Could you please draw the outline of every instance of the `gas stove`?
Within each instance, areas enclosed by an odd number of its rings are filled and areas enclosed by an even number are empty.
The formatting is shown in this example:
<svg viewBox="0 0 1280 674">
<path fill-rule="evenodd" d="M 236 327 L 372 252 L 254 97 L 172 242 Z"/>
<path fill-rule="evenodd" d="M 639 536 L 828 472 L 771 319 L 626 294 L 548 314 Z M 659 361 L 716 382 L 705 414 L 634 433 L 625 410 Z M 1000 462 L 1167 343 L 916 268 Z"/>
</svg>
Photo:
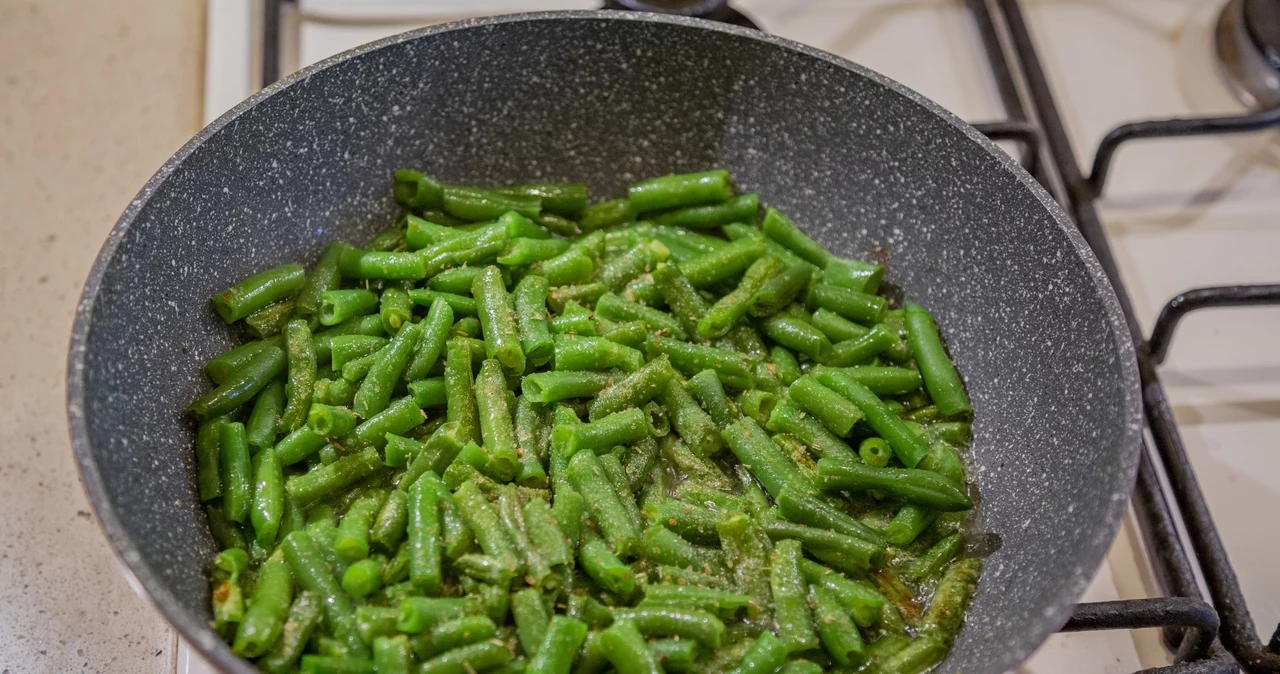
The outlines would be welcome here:
<svg viewBox="0 0 1280 674">
<path fill-rule="evenodd" d="M 1280 323 L 1279 298 L 1280 268 L 1280 137 L 1272 130 L 1280 121 L 1280 0 L 913 0 L 608 0 L 611 8 L 672 11 L 753 26 L 848 58 L 894 78 L 973 122 L 1021 162 L 1072 215 L 1117 288 L 1139 351 L 1148 433 L 1128 519 L 1072 621 L 1019 670 L 1030 673 L 1159 671 L 1164 672 L 1280 672 L 1280 636 L 1271 634 L 1280 619 L 1280 531 L 1271 520 L 1280 507 L 1280 349 L 1273 348 Z M 359 44 L 425 25 L 475 16 L 538 10 L 599 8 L 600 0 L 258 0 L 209 0 L 205 112 L 207 122 L 277 77 Z M 178 671 L 190 674 L 212 671 L 185 645 L 179 646 Z"/>
</svg>

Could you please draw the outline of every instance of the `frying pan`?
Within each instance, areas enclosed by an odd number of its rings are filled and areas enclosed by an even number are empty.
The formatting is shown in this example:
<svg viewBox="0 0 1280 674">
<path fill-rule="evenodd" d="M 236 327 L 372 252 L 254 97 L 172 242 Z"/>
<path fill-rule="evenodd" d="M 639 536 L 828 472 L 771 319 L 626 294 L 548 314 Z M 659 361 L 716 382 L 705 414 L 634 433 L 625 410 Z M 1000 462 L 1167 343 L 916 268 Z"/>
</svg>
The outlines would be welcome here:
<svg viewBox="0 0 1280 674">
<path fill-rule="evenodd" d="M 742 190 L 757 192 L 834 252 L 883 261 L 891 284 L 933 311 L 970 390 L 975 414 L 971 469 L 980 497 L 969 554 L 986 556 L 986 571 L 954 650 L 939 672 L 1004 672 L 1022 661 L 1067 618 L 1115 535 L 1136 472 L 1140 416 L 1135 360 L 1116 300 L 1093 256 L 1057 204 L 1003 152 L 952 114 L 893 81 L 835 56 L 755 31 L 679 17 L 611 12 L 563 12 L 486 18 L 426 28 L 365 46 L 313 66 L 253 96 L 199 133 L 147 183 L 113 229 L 90 275 L 79 308 L 69 355 L 68 412 L 82 480 L 111 543 L 145 595 L 207 659 L 229 672 L 251 672 L 210 629 L 207 566 L 215 550 L 195 492 L 191 425 L 183 408 L 209 386 L 199 374 L 205 360 L 234 345 L 228 330 L 209 308 L 208 297 L 249 273 L 299 258 L 311 261 L 333 239 L 366 240 L 397 216 L 389 190 L 392 169 L 416 167 L 451 183 L 488 185 L 539 180 L 586 182 L 595 195 L 620 196 L 628 183 L 651 176 L 724 166 Z"/>
</svg>

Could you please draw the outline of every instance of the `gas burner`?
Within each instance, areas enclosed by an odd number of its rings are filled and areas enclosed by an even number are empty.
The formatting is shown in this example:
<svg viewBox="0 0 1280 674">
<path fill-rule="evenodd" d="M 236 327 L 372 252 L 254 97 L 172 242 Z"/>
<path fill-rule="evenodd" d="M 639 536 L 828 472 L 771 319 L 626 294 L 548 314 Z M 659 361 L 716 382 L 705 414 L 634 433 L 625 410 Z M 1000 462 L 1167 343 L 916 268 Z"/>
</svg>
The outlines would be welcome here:
<svg viewBox="0 0 1280 674">
<path fill-rule="evenodd" d="M 1280 106 L 1280 0 L 1230 0 L 1219 17 L 1215 31 L 1215 48 L 1221 69 L 1234 94 L 1244 103 L 1253 108 L 1271 108 Z"/>
<path fill-rule="evenodd" d="M 603 9 L 629 10 L 690 16 L 759 30 L 760 28 L 748 17 L 729 5 L 728 0 L 605 0 Z"/>
</svg>

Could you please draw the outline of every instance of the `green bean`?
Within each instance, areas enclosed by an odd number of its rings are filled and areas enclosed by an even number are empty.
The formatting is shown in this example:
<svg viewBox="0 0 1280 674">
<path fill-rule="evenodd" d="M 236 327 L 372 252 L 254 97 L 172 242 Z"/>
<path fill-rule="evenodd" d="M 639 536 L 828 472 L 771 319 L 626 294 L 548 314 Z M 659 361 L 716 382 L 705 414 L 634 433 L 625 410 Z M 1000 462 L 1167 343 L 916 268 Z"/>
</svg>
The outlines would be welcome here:
<svg viewBox="0 0 1280 674">
<path fill-rule="evenodd" d="M 294 578 L 302 588 L 319 596 L 324 605 L 327 621 L 336 637 L 345 645 L 352 656 L 363 657 L 369 655 L 369 650 L 359 637 L 355 616 L 355 609 L 324 561 L 311 538 L 305 531 L 296 531 L 286 536 L 282 544 L 284 557 L 293 573 Z"/>
<path fill-rule="evenodd" d="M 544 416 L 540 405 L 534 402 L 526 395 L 522 395 L 517 399 L 514 417 L 515 435 L 520 466 L 517 476 L 517 483 L 523 486 L 546 488 L 547 484 L 547 477 L 543 464 L 549 442 L 549 429 L 544 428 Z"/>
<path fill-rule="evenodd" d="M 252 459 L 253 475 L 253 500 L 249 515 L 258 545 L 269 548 L 275 544 L 285 512 L 284 492 L 282 468 L 277 458 L 273 447 L 266 447 L 258 452 Z"/>
<path fill-rule="evenodd" d="M 410 645 L 406 636 L 398 635 L 393 637 L 383 636 L 373 639 L 373 656 L 374 670 L 379 674 L 408 674 L 411 662 L 411 654 Z"/>
<path fill-rule="evenodd" d="M 806 599 L 807 590 L 805 580 L 798 563 L 802 557 L 800 541 L 784 540 L 775 544 L 771 562 L 770 580 L 774 604 L 775 618 L 779 634 L 791 651 L 803 651 L 818 647 L 819 641 L 814 630 L 813 617 Z"/>
<path fill-rule="evenodd" d="M 472 531 L 478 544 L 485 553 L 499 559 L 510 569 L 514 571 L 519 568 L 518 555 L 514 543 L 474 481 L 467 481 L 455 490 L 453 495 L 462 519 Z"/>
<path fill-rule="evenodd" d="M 663 226 L 677 226 L 695 229 L 707 229 L 735 222 L 752 223 L 756 221 L 758 205 L 758 195 L 753 193 L 730 198 L 718 204 L 685 207 L 659 214 L 651 218 L 655 224 Z"/>
<path fill-rule="evenodd" d="M 397 489 L 389 493 L 373 521 L 369 535 L 370 540 L 388 551 L 393 551 L 397 550 L 406 533 L 408 518 L 408 497 L 406 492 Z"/>
<path fill-rule="evenodd" d="M 729 240 L 734 241 L 745 239 L 753 239 L 759 241 L 764 246 L 767 253 L 783 261 L 788 267 L 800 265 L 812 267 L 816 270 L 819 268 L 796 254 L 773 239 L 765 237 L 755 226 L 739 223 L 730 223 L 722 227 L 724 234 Z"/>
<path fill-rule="evenodd" d="M 557 525 L 556 516 L 547 502 L 541 499 L 531 499 L 523 506 L 523 518 L 528 535 L 535 549 L 539 551 L 552 567 L 567 567 L 573 565 L 573 556 L 567 544 L 565 536 Z"/>
<path fill-rule="evenodd" d="M 355 428 L 352 434 L 355 439 L 379 448 L 386 444 L 386 433 L 403 434 L 420 425 L 425 421 L 425 415 L 410 395 L 393 401 L 382 411 L 366 420 Z"/>
<path fill-rule="evenodd" d="M 833 531 L 792 523 L 771 514 L 762 524 L 764 530 L 772 540 L 797 540 L 809 548 L 830 550 L 839 554 L 847 568 L 854 568 L 864 572 L 869 569 L 881 566 L 883 559 L 883 546 L 872 543 L 862 538 Z"/>
<path fill-rule="evenodd" d="M 468 615 L 440 623 L 432 627 L 426 634 L 413 638 L 411 645 L 418 660 L 426 660 L 455 648 L 489 640 L 497 635 L 497 626 L 492 619 L 485 615 Z"/>
<path fill-rule="evenodd" d="M 310 273 L 294 298 L 294 317 L 307 319 L 310 325 L 314 326 L 318 318 L 323 292 L 340 288 L 341 279 L 339 261 L 346 244 L 335 242 L 327 245 Z"/>
<path fill-rule="evenodd" d="M 878 291 L 885 269 L 879 265 L 869 263 L 854 259 L 833 257 L 824 268 L 824 279 L 829 283 L 861 292 L 874 294 Z"/>
<path fill-rule="evenodd" d="M 521 237 L 510 239 L 506 248 L 497 259 L 498 264 L 510 266 L 529 265 L 556 257 L 564 253 L 570 246 L 569 242 L 561 239 L 542 239 Z"/>
<path fill-rule="evenodd" d="M 941 342 L 937 328 L 930 314 L 918 304 L 906 303 L 905 319 L 908 335 L 908 342 L 919 366 L 925 385 L 942 415 L 947 417 L 970 413 L 972 408 L 956 369 Z"/>
<path fill-rule="evenodd" d="M 597 265 L 589 253 L 578 247 L 572 246 L 562 253 L 554 257 L 534 263 L 529 269 L 530 273 L 545 277 L 550 286 L 563 286 L 571 284 L 583 283 L 589 280 Z"/>
<path fill-rule="evenodd" d="M 397 288 L 386 288 L 380 298 L 380 304 L 379 315 L 387 334 L 395 334 L 403 324 L 412 321 L 413 303 L 408 294 L 404 291 Z"/>
<path fill-rule="evenodd" d="M 694 288 L 705 288 L 740 275 L 756 260 L 765 255 L 766 251 L 762 241 L 753 238 L 735 241 L 719 249 L 679 264 L 680 269 Z"/>
<path fill-rule="evenodd" d="M 394 434 L 389 433 L 385 435 L 386 443 L 384 449 L 384 464 L 393 467 L 405 467 L 414 455 L 422 450 L 423 445 L 415 440 Z"/>
<path fill-rule="evenodd" d="M 335 540 L 334 549 L 339 559 L 348 565 L 369 555 L 369 535 L 373 522 L 381 508 L 386 494 L 380 491 L 370 491 L 353 501 L 338 526 L 338 534 Z"/>
<path fill-rule="evenodd" d="M 629 199 L 615 199 L 611 201 L 604 201 L 588 207 L 578 220 L 578 226 L 585 232 L 590 232 L 626 223 L 636 219 L 636 210 Z"/>
<path fill-rule="evenodd" d="M 642 348 L 648 335 L 647 325 L 641 321 L 628 321 L 617 323 L 606 320 L 597 320 L 600 330 L 600 336 L 615 343 L 636 349 Z"/>
<path fill-rule="evenodd" d="M 721 202 L 733 197 L 728 171 L 715 170 L 706 172 L 677 175 L 670 175 L 645 181 L 632 186 L 628 190 L 628 198 L 636 211 L 643 212 Z"/>
<path fill-rule="evenodd" d="M 794 464 L 779 452 L 767 435 L 754 420 L 745 417 L 725 427 L 723 434 L 725 440 L 735 455 L 751 472 L 775 498 L 788 486 L 802 484 L 802 479 Z"/>
<path fill-rule="evenodd" d="M 819 585 L 810 585 L 808 589 L 808 597 L 814 613 L 815 623 L 822 645 L 838 664 L 848 667 L 856 667 L 865 660 L 866 653 L 860 633 L 843 607 L 829 591 Z"/>
<path fill-rule="evenodd" d="M 319 311 L 319 320 L 322 325 L 329 326 L 336 326 L 348 320 L 365 315 L 374 313 L 378 307 L 378 299 L 376 295 L 368 290 L 358 289 L 340 290 L 336 289 L 327 291 L 322 294 L 322 300 Z"/>
<path fill-rule="evenodd" d="M 352 657 L 345 651 L 338 654 L 328 655 L 304 655 L 301 659 L 300 674 L 373 674 L 375 670 L 373 661 L 369 659 Z"/>
<path fill-rule="evenodd" d="M 384 465 L 376 449 L 370 448 L 341 458 L 334 463 L 316 467 L 304 474 L 292 476 L 286 480 L 285 487 L 287 493 L 299 506 L 304 508 L 321 499 L 343 490 L 378 471 Z"/>
<path fill-rule="evenodd" d="M 300 428 L 279 441 L 276 445 L 276 455 L 282 466 L 290 466 L 310 457 L 328 443 L 324 435 L 313 432 L 309 427 Z"/>
<path fill-rule="evenodd" d="M 510 599 L 511 611 L 520 645 L 526 655 L 533 658 L 539 650 L 548 630 L 550 617 L 547 609 L 543 602 L 540 590 L 536 588 L 525 588 L 512 594 Z"/>
<path fill-rule="evenodd" d="M 439 594 L 442 584 L 442 569 L 440 537 L 440 516 L 437 491 L 434 484 L 428 480 L 418 480 L 408 489 L 407 512 L 407 528 L 410 563 L 410 577 L 415 586 L 430 594 Z"/>
<path fill-rule="evenodd" d="M 570 617 L 557 615 L 551 618 L 541 642 L 531 656 L 525 671 L 529 674 L 568 674 L 579 649 L 587 638 L 588 626 L 584 623 Z"/>
<path fill-rule="evenodd" d="M 500 472 L 494 477 L 500 481 L 510 481 L 515 475 L 520 465 L 511 410 L 508 403 L 505 379 L 502 374 L 502 366 L 497 359 L 489 359 L 482 365 L 475 387 L 481 433 L 492 465 Z"/>
<path fill-rule="evenodd" d="M 497 219 L 508 211 L 514 211 L 526 217 L 536 217 L 540 212 L 542 207 L 540 198 L 535 196 L 508 194 L 472 187 L 446 185 L 443 189 L 443 210 L 450 215 L 473 222 Z"/>
<path fill-rule="evenodd" d="M 640 545 L 640 531 L 628 515 L 612 485 L 605 477 L 599 461 L 593 452 L 581 451 L 573 454 L 568 466 L 567 475 L 574 488 L 582 494 L 593 518 L 616 554 L 622 558 L 630 557 Z"/>
<path fill-rule="evenodd" d="M 603 370 L 619 368 L 627 372 L 636 372 L 644 363 L 644 355 L 635 349 L 598 337 L 559 335 L 554 338 L 554 369 L 558 371 Z"/>
<path fill-rule="evenodd" d="M 275 336 L 266 339 L 251 341 L 222 353 L 210 360 L 205 366 L 204 370 L 209 379 L 215 384 L 220 384 L 231 375 L 253 359 L 256 355 L 269 347 L 283 348 L 283 337 Z"/>
<path fill-rule="evenodd" d="M 589 283 L 582 285 L 568 285 L 550 288 L 547 297 L 548 306 L 557 313 L 563 312 L 568 302 L 576 302 L 587 307 L 594 306 L 599 298 L 608 290 L 602 283 Z"/>
<path fill-rule="evenodd" d="M 290 670 L 302 653 L 305 646 L 323 619 L 323 608 L 320 601 L 314 593 L 304 591 L 297 594 L 288 610 L 282 629 L 281 635 L 274 645 L 256 664 L 262 669 L 273 674 Z"/>
<path fill-rule="evenodd" d="M 752 600 L 751 596 L 725 590 L 692 585 L 670 584 L 652 584 L 644 587 L 645 596 L 641 606 L 665 605 L 704 611 L 715 614 L 724 619 L 731 619 L 742 609 L 748 607 Z"/>
<path fill-rule="evenodd" d="M 405 491 L 421 476 L 432 470 L 437 474 L 444 472 L 457 456 L 466 443 L 461 435 L 460 426 L 455 422 L 447 422 L 438 427 L 424 443 L 421 451 L 416 454 L 398 485 L 398 490 Z"/>
<path fill-rule="evenodd" d="M 593 312 L 587 309 L 577 302 L 572 300 L 566 303 L 560 316 L 554 317 L 550 322 L 550 331 L 557 335 L 569 335 L 598 336 L 600 331 L 599 321 L 595 316 Z"/>
<path fill-rule="evenodd" d="M 732 485 L 727 476 L 713 463 L 709 459 L 699 456 L 692 452 L 684 442 L 677 436 L 667 436 L 659 440 L 659 448 L 664 460 L 674 468 L 689 478 L 722 489 L 731 489 Z"/>
<path fill-rule="evenodd" d="M 581 184 L 567 183 L 538 183 L 497 188 L 494 191 L 500 194 L 540 198 L 543 214 L 550 213 L 570 217 L 576 217 L 586 209 L 587 201 L 587 187 Z"/>
<path fill-rule="evenodd" d="M 708 369 L 700 372 L 689 378 L 688 383 L 688 391 L 707 413 L 718 427 L 724 427 L 736 419 L 736 411 L 726 395 L 722 384 L 714 370 Z"/>
<path fill-rule="evenodd" d="M 647 636 L 674 636 L 696 640 L 701 644 L 712 649 L 718 649 L 723 645 L 726 632 L 724 623 L 714 615 L 703 611 L 686 609 L 670 606 L 656 605 L 654 606 L 614 609 L 615 626 L 619 621 L 631 621 L 639 631 Z"/>
<path fill-rule="evenodd" d="M 892 450 L 886 441 L 881 438 L 871 437 L 863 440 L 859 447 L 859 455 L 866 464 L 873 467 L 884 467 L 888 465 L 889 461 L 892 457 Z"/>
<path fill-rule="evenodd" d="M 213 307 L 225 322 L 230 323 L 243 319 L 263 308 L 294 295 L 305 284 L 305 272 L 301 265 L 289 263 L 250 276 L 234 286 L 212 297 Z"/>
<path fill-rule="evenodd" d="M 650 427 L 644 412 L 637 408 L 632 407 L 609 415 L 587 424 L 565 425 L 555 427 L 553 431 L 553 442 L 558 444 L 571 454 L 585 449 L 602 454 L 617 445 L 635 442 L 650 435 Z"/>
<path fill-rule="evenodd" d="M 460 440 L 464 441 L 480 440 L 479 415 L 475 396 L 472 369 L 471 346 L 462 338 L 452 338 L 446 344 L 446 367 L 445 372 L 448 421 L 458 423 Z"/>
<path fill-rule="evenodd" d="M 666 355 L 674 368 L 687 376 L 692 376 L 704 370 L 712 369 L 726 386 L 743 389 L 751 389 L 754 381 L 749 361 L 739 354 L 722 349 L 684 342 L 652 335 L 646 342 L 646 352 L 650 359 L 655 359 L 662 355 Z"/>
<path fill-rule="evenodd" d="M 779 270 L 777 274 L 766 280 L 750 298 L 747 304 L 748 312 L 754 317 L 765 317 L 773 315 L 797 299 L 809 287 L 813 269 L 807 265 L 785 265 L 774 256 L 767 257 L 776 262 Z"/>
<path fill-rule="evenodd" d="M 249 401 L 279 375 L 285 365 L 285 353 L 275 346 L 269 346 L 256 353 L 249 361 L 222 381 L 216 388 L 193 402 L 188 409 L 198 421 L 205 421 L 234 411 Z"/>
<path fill-rule="evenodd" d="M 705 339 L 713 339 L 723 336 L 746 315 L 753 299 L 766 283 L 784 270 L 784 264 L 769 255 L 757 259 L 750 265 L 734 290 L 717 301 L 697 324 L 697 334 Z"/>
<path fill-rule="evenodd" d="M 705 545 L 718 545 L 720 541 L 717 529 L 719 513 L 705 506 L 673 499 L 666 499 L 646 504 L 644 509 L 645 517 L 651 521 L 662 524 L 693 543 Z"/>
<path fill-rule="evenodd" d="M 741 661 L 733 671 L 734 674 L 773 674 L 783 665 L 787 658 L 788 648 L 777 636 L 770 632 L 764 631 L 753 641 L 742 657 Z"/>
<path fill-rule="evenodd" d="M 349 382 L 339 377 L 335 379 L 321 378 L 315 382 L 313 396 L 313 404 L 317 403 L 338 406 L 349 406 L 354 399 L 354 390 Z"/>
<path fill-rule="evenodd" d="M 293 584 L 290 572 L 280 553 L 276 553 L 262 566 L 255 583 L 252 597 L 243 619 L 237 629 L 232 652 L 243 657 L 254 658 L 262 655 L 281 637 L 293 597 Z"/>
<path fill-rule="evenodd" d="M 964 545 L 963 534 L 956 533 L 946 537 L 934 544 L 930 549 L 910 563 L 902 573 L 904 577 L 917 582 L 921 582 L 939 574 L 945 565 L 952 561 L 962 550 Z"/>
<path fill-rule="evenodd" d="M 394 175 L 394 193 L 395 201 L 406 208 L 415 209 L 437 209 L 443 204 L 444 192 L 442 185 L 433 178 L 416 171 L 408 170 L 397 170 Z"/>
<path fill-rule="evenodd" d="M 273 381 L 262 390 L 253 401 L 253 410 L 244 426 L 248 443 L 255 448 L 260 449 L 275 445 L 275 430 L 280 414 L 284 408 L 284 381 Z"/>
<path fill-rule="evenodd" d="M 973 504 L 966 494 L 963 485 L 931 471 L 918 469 L 877 468 L 861 463 L 843 463 L 829 459 L 823 459 L 818 462 L 820 485 L 823 489 L 861 491 L 874 489 L 911 502 L 946 512 L 971 509 Z"/>
<path fill-rule="evenodd" d="M 832 345 L 825 335 L 811 324 L 798 318 L 780 313 L 768 318 L 762 325 L 766 335 L 771 339 L 781 345 L 806 355 L 822 363 L 829 358 L 832 350 Z"/>
<path fill-rule="evenodd" d="M 872 588 L 855 582 L 815 562 L 805 559 L 800 562 L 802 572 L 810 586 L 819 586 L 837 600 L 850 615 L 854 623 L 862 627 L 870 627 L 880 620 L 883 609 L 885 598 Z"/>
<path fill-rule="evenodd" d="M 456 238 L 465 234 L 461 230 L 433 222 L 410 214 L 405 217 L 406 226 L 404 236 L 407 250 L 417 251 L 444 240 Z"/>
<path fill-rule="evenodd" d="M 398 631 L 415 634 L 420 634 L 441 623 L 461 617 L 475 609 L 469 600 L 458 598 L 449 598 L 409 596 L 401 599 L 396 627 Z"/>
<path fill-rule="evenodd" d="M 853 322 L 825 308 L 819 308 L 812 314 L 811 323 L 827 336 L 833 344 L 854 340 L 864 337 L 871 330 L 861 325 Z"/>
<path fill-rule="evenodd" d="M 383 583 L 381 575 L 381 570 L 386 560 L 379 555 L 358 560 L 348 567 L 343 574 L 341 582 L 344 591 L 353 597 L 358 599 L 366 597 L 381 589 Z"/>
<path fill-rule="evenodd" d="M 854 380 L 862 384 L 874 393 L 880 396 L 891 395 L 903 395 L 918 390 L 923 382 L 919 372 L 911 369 L 895 367 L 865 366 L 844 368 L 844 374 Z M 822 371 L 826 367 L 821 365 L 818 371 Z"/>
<path fill-rule="evenodd" d="M 197 469 L 197 484 L 199 497 L 202 502 L 216 499 L 222 496 L 222 489 L 219 427 L 227 420 L 220 417 L 201 423 L 197 430 L 196 447 Z"/>
<path fill-rule="evenodd" d="M 583 516 L 585 509 L 585 501 L 579 491 L 568 485 L 556 489 L 552 510 L 555 520 L 571 551 L 577 547 L 581 536 L 581 529 Z"/>
<path fill-rule="evenodd" d="M 523 374 L 526 364 L 526 356 L 523 350 L 510 298 L 505 289 L 500 273 L 496 267 L 490 267 L 473 281 L 472 293 L 476 300 L 488 357 L 499 361 L 505 371 L 516 374 Z"/>
<path fill-rule="evenodd" d="M 898 459 L 909 468 L 914 468 L 929 450 L 926 438 L 910 429 L 873 393 L 865 386 L 843 371 L 835 368 L 816 369 L 814 375 L 820 382 L 848 399 L 861 409 L 868 423 L 876 433 L 888 441 Z"/>
<path fill-rule="evenodd" d="M 827 309 L 849 320 L 868 325 L 874 325 L 884 320 L 887 309 L 887 300 L 882 297 L 826 283 L 815 286 L 810 297 L 810 306 Z"/>
<path fill-rule="evenodd" d="M 652 275 L 655 285 L 670 307 L 671 311 L 680 322 L 685 331 L 690 335 L 697 334 L 697 325 L 706 315 L 710 307 L 684 275 L 679 266 L 674 264 L 664 264 L 657 267 Z"/>
<path fill-rule="evenodd" d="M 887 544 L 881 534 L 828 503 L 802 489 L 794 488 L 786 488 L 777 497 L 778 508 L 783 517 L 792 522 L 822 529 L 827 529 L 849 536 L 862 539 L 882 548 Z"/>
<path fill-rule="evenodd" d="M 982 560 L 970 558 L 957 560 L 948 566 L 939 581 L 932 602 L 924 614 L 920 625 L 920 633 L 925 636 L 938 638 L 949 643 L 959 631 L 964 612 L 975 590 L 982 567 Z"/>
<path fill-rule="evenodd" d="M 636 587 L 634 574 L 631 569 L 616 556 L 602 539 L 590 538 L 582 543 L 579 553 L 579 558 L 583 570 L 588 576 L 605 589 L 624 598 L 632 595 Z"/>
<path fill-rule="evenodd" d="M 527 275 L 517 284 L 513 293 L 516 313 L 524 351 L 533 366 L 538 367 L 545 365 L 552 358 L 554 351 L 547 319 L 546 297 L 548 290 L 548 283 L 545 278 L 535 275 Z"/>
<path fill-rule="evenodd" d="M 252 498 L 253 478 L 250 455 L 243 424 L 236 422 L 224 422 L 218 426 L 222 490 L 223 494 L 223 509 L 227 519 L 236 522 L 244 522 L 249 515 Z"/>
<path fill-rule="evenodd" d="M 825 363 L 833 366 L 840 367 L 869 363 L 878 355 L 890 349 L 898 340 L 893 329 L 882 323 L 876 325 L 866 334 L 857 338 L 835 344 Z"/>
<path fill-rule="evenodd" d="M 288 366 L 287 402 L 279 421 L 280 429 L 291 432 L 300 427 L 306 420 L 308 411 L 311 404 L 317 366 L 316 359 L 312 346 L 311 332 L 305 320 L 296 318 L 286 326 L 285 332 Z"/>
<path fill-rule="evenodd" d="M 665 261 L 669 255 L 669 250 L 661 242 L 644 239 L 629 250 L 605 263 L 601 270 L 601 281 L 613 292 L 621 292 L 629 282 L 644 274 L 651 272 L 659 264 Z"/>
<path fill-rule="evenodd" d="M 409 296 L 412 302 L 421 306 L 431 306 L 438 300 L 447 303 L 455 316 L 477 316 L 479 312 L 476 300 L 465 295 L 426 289 L 416 289 L 409 292 Z M 467 293 L 471 292 L 469 287 Z"/>
<path fill-rule="evenodd" d="M 419 667 L 418 674 L 468 674 L 472 671 L 484 671 L 505 665 L 511 660 L 511 654 L 505 646 L 490 640 L 482 641 L 453 649 L 424 662 Z"/>
<path fill-rule="evenodd" d="M 817 456 L 835 458 L 844 461 L 856 461 L 856 456 L 848 444 L 832 433 L 819 419 L 807 416 L 799 409 L 788 402 L 782 402 L 772 408 L 766 426 L 772 431 L 794 435 L 811 448 Z M 857 416 L 861 419 L 861 411 Z"/>
<path fill-rule="evenodd" d="M 782 667 L 777 670 L 777 674 L 820 674 L 825 671 L 823 667 L 809 660 L 797 659 L 786 661 Z"/>
<path fill-rule="evenodd" d="M 523 394 L 533 402 L 545 404 L 570 398 L 589 397 L 613 385 L 620 378 L 614 374 L 579 371 L 549 371 L 526 375 L 522 381 Z"/>
<path fill-rule="evenodd" d="M 664 526 L 654 525 L 646 529 L 643 536 L 644 555 L 651 562 L 698 570 L 708 574 L 722 571 L 725 567 L 725 556 L 721 550 L 696 546 Z"/>
<path fill-rule="evenodd" d="M 715 422 L 697 403 L 678 376 L 673 376 L 658 394 L 658 400 L 666 409 L 673 427 L 694 453 L 703 457 L 712 456 L 722 448 L 723 440 Z"/>
<path fill-rule="evenodd" d="M 336 371 L 340 371 L 346 363 L 356 360 L 377 352 L 386 346 L 390 342 L 386 338 L 377 336 L 357 335 L 338 335 L 329 340 L 329 346 L 331 367 Z"/>
<path fill-rule="evenodd" d="M 599 393 L 589 409 L 590 420 L 595 421 L 619 411 L 640 406 L 656 397 L 675 375 L 671 362 L 666 356 L 659 355 L 635 372 L 622 379 L 609 388 Z"/>
<path fill-rule="evenodd" d="M 430 278 L 427 283 L 428 290 L 456 295 L 469 295 L 471 291 L 471 286 L 476 276 L 483 272 L 484 267 L 473 267 L 469 266 L 455 268 L 444 271 Z"/>
<path fill-rule="evenodd" d="M 255 312 L 244 319 L 246 330 L 252 337 L 259 339 L 270 337 L 279 334 L 294 314 L 293 299 L 287 299 L 265 307 Z"/>
<path fill-rule="evenodd" d="M 415 252 L 399 252 L 369 251 L 348 247 L 342 253 L 338 264 L 344 278 L 366 280 L 373 279 L 396 280 L 419 280 L 428 277 L 423 257 Z"/>
<path fill-rule="evenodd" d="M 770 349 L 770 360 L 781 383 L 788 386 L 803 374 L 794 355 L 787 349 L 781 346 L 775 346 Z"/>
<path fill-rule="evenodd" d="M 813 415 L 828 429 L 840 436 L 846 436 L 851 432 L 853 425 L 863 417 L 861 410 L 846 399 L 823 385 L 812 376 L 804 375 L 788 388 L 788 397 L 796 402 L 805 411 Z"/>
<path fill-rule="evenodd" d="M 597 315 L 612 321 L 640 321 L 645 323 L 652 332 L 672 335 L 679 339 L 684 339 L 688 336 L 680 322 L 671 314 L 624 299 L 612 293 L 605 293 L 598 299 L 596 309 Z"/>
<path fill-rule="evenodd" d="M 949 648 L 945 640 L 930 637 L 916 638 L 901 649 L 886 657 L 879 662 L 878 671 L 884 674 L 919 674 L 928 670 L 944 658 Z"/>
<path fill-rule="evenodd" d="M 767 208 L 761 226 L 762 233 L 815 266 L 825 268 L 834 256 L 822 246 L 806 235 L 785 216 L 773 208 Z"/>
</svg>

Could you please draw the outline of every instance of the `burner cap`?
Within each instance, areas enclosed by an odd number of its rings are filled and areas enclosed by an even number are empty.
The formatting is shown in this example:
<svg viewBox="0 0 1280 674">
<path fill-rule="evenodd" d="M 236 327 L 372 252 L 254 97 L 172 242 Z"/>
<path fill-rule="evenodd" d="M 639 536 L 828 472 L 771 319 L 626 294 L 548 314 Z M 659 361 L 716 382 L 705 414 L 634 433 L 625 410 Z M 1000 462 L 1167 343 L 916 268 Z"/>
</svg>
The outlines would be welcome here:
<svg viewBox="0 0 1280 674">
<path fill-rule="evenodd" d="M 603 9 L 617 9 L 683 15 L 737 25 L 758 30 L 758 26 L 749 18 L 729 5 L 728 0 L 606 0 Z"/>
<path fill-rule="evenodd" d="M 1248 106 L 1258 108 L 1270 108 L 1280 106 L 1280 0 L 1230 0 L 1221 13 L 1215 31 L 1215 48 L 1224 74 L 1234 93 Z"/>
</svg>

